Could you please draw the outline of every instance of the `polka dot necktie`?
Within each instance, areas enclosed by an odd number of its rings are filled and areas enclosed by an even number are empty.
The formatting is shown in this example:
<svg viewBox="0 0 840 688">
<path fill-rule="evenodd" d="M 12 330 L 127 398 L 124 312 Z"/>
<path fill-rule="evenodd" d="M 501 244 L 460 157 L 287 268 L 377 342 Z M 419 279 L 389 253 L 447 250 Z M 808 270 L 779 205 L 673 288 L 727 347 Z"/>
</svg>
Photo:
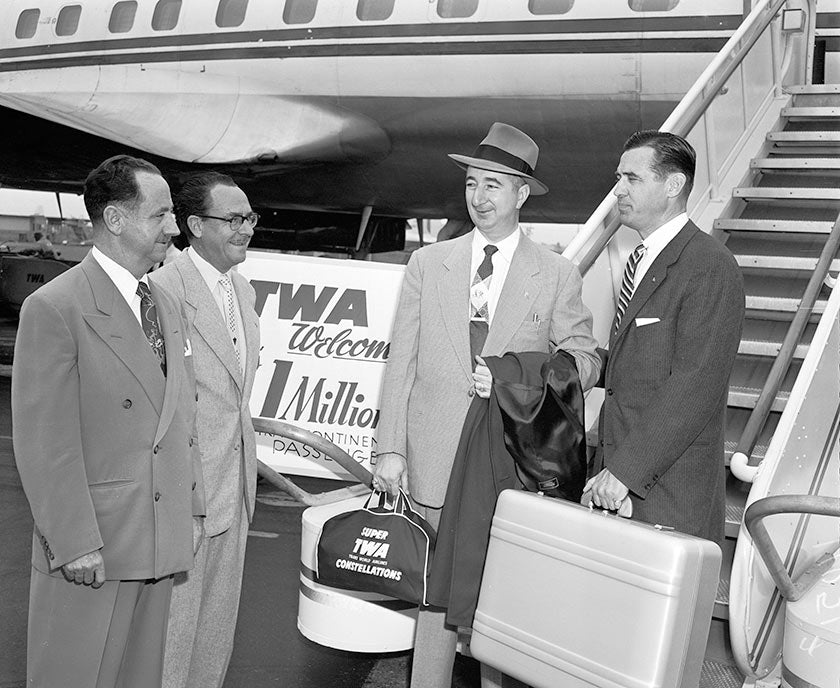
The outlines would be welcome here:
<svg viewBox="0 0 840 688">
<path fill-rule="evenodd" d="M 233 296 L 232 282 L 228 274 L 222 274 L 219 279 L 220 284 L 223 290 L 225 310 L 225 319 L 229 334 L 231 338 L 237 363 L 241 374 L 242 368 L 240 352 L 237 342 L 238 331 Z"/>
</svg>

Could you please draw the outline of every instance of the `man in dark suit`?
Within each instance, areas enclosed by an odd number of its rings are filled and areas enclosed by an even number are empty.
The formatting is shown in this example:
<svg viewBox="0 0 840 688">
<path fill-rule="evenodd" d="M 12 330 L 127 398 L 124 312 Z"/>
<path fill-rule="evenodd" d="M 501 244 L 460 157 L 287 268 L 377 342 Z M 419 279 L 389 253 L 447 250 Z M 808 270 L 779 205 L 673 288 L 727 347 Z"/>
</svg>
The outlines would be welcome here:
<svg viewBox="0 0 840 688">
<path fill-rule="evenodd" d="M 240 596 L 248 525 L 254 509 L 257 465 L 254 430 L 248 404 L 259 357 L 259 320 L 254 308 L 255 294 L 248 281 L 231 268 L 245 260 L 247 248 L 258 219 L 246 196 L 229 176 L 207 171 L 189 178 L 178 192 L 175 203 L 177 220 L 190 245 L 173 261 L 151 274 L 151 281 L 169 290 L 183 305 L 185 319 L 190 329 L 198 393 L 197 427 L 206 495 L 205 535 L 192 570 L 175 576 L 164 666 L 164 688 L 214 688 L 222 685 L 231 655 Z"/>
<path fill-rule="evenodd" d="M 413 499 L 424 507 L 427 519 L 437 528 L 463 424 L 474 395 L 489 399 L 492 377 L 481 356 L 497 356 L 509 352 L 537 351 L 551 353 L 560 348 L 573 355 L 583 387 L 588 389 L 598 377 L 600 366 L 591 332 L 591 314 L 581 300 L 581 275 L 569 261 L 528 239 L 519 228 L 519 211 L 530 195 L 547 193 L 547 188 L 533 176 L 540 150 L 530 137 L 510 125 L 496 122 L 472 156 L 450 155 L 465 171 L 465 199 L 475 229 L 466 235 L 427 246 L 414 253 L 408 263 L 392 333 L 391 347 L 380 403 L 382 413 L 377 438 L 378 452 L 374 484 L 395 494 L 399 487 L 410 490 Z M 422 608 L 418 617 L 411 687 L 449 688 L 456 647 L 457 629 L 445 625 L 445 609 Z"/>
<path fill-rule="evenodd" d="M 83 261 L 33 293 L 22 305 L 11 384 L 15 460 L 35 520 L 29 609 L 27 685 L 35 687 L 159 688 L 173 573 L 190 569 L 202 527 L 204 504 L 198 445 L 195 439 L 195 387 L 188 339 L 177 301 L 165 291 L 147 283 L 146 271 L 163 257 L 176 228 L 168 185 L 153 164 L 127 156 L 116 156 L 93 170 L 85 182 L 85 203 L 92 222 L 95 247 Z"/>
<path fill-rule="evenodd" d="M 622 223 L 638 232 L 642 241 L 627 261 L 610 339 L 604 386 L 606 392 L 599 425 L 599 443 L 594 462 L 594 476 L 586 486 L 595 505 L 617 510 L 629 494 L 633 518 L 720 542 L 723 538 L 725 498 L 723 434 L 730 372 L 737 352 L 745 306 L 743 280 L 735 260 L 721 242 L 696 228 L 684 212 L 694 179 L 695 151 L 683 138 L 666 132 L 642 131 L 628 139 L 616 173 L 615 193 Z"/>
</svg>

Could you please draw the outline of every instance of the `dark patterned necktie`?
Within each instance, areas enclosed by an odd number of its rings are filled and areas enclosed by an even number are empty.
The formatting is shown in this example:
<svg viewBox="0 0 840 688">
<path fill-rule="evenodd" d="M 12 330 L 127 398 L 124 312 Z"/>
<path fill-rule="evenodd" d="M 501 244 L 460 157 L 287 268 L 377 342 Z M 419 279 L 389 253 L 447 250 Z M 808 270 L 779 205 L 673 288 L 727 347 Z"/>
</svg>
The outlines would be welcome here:
<svg viewBox="0 0 840 688">
<path fill-rule="evenodd" d="M 496 246 L 487 244 L 484 248 L 485 257 L 479 266 L 473 278 L 470 293 L 470 338 L 471 360 L 472 368 L 476 365 L 475 356 L 481 354 L 489 329 L 489 320 L 488 299 L 493 270 L 492 257 L 498 250 Z"/>
<path fill-rule="evenodd" d="M 142 327 L 147 340 L 153 351 L 159 360 L 162 372 L 166 376 L 166 366 L 165 343 L 158 322 L 155 303 L 154 302 L 148 285 L 139 281 L 136 293 L 140 298 L 141 302 L 140 311 L 140 318 Z"/>
<path fill-rule="evenodd" d="M 634 285 L 635 272 L 646 250 L 644 243 L 638 245 L 628 259 L 625 268 L 618 301 L 614 324 L 614 331 L 618 330 L 620 323 L 635 290 Z"/>
</svg>

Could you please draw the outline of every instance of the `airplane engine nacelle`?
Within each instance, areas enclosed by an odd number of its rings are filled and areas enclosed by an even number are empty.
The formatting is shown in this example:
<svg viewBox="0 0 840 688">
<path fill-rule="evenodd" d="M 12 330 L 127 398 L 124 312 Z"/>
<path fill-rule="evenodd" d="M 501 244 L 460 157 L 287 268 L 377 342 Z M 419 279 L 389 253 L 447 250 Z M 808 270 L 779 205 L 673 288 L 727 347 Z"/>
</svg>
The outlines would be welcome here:
<svg viewBox="0 0 840 688">
<path fill-rule="evenodd" d="M 272 86 L 232 76 L 205 73 L 201 65 L 109 65 L 37 70 L 12 77 L 0 74 L 0 103 L 66 125 L 164 157 L 184 162 L 217 164 L 254 162 L 303 163 L 323 162 L 334 163 L 379 160 L 390 151 L 390 140 L 382 128 L 369 118 L 343 109 L 324 99 L 276 95 Z M 11 78 L 15 81 L 13 89 L 3 82 Z"/>
</svg>

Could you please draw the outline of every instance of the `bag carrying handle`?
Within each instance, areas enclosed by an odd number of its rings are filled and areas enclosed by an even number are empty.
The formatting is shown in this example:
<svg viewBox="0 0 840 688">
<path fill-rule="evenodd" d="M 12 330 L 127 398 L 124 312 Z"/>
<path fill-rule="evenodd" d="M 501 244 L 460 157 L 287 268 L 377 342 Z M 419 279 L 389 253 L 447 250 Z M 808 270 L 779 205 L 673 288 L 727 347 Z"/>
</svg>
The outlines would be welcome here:
<svg viewBox="0 0 840 688">
<path fill-rule="evenodd" d="M 385 491 L 372 490 L 362 509 L 370 510 L 374 498 L 378 497 L 378 506 L 374 508 L 384 509 L 397 514 L 404 514 L 408 512 L 419 515 L 411 505 L 410 500 L 404 491 L 400 488 L 398 497 L 393 498 L 392 503 L 390 500 L 391 494 Z"/>
</svg>

